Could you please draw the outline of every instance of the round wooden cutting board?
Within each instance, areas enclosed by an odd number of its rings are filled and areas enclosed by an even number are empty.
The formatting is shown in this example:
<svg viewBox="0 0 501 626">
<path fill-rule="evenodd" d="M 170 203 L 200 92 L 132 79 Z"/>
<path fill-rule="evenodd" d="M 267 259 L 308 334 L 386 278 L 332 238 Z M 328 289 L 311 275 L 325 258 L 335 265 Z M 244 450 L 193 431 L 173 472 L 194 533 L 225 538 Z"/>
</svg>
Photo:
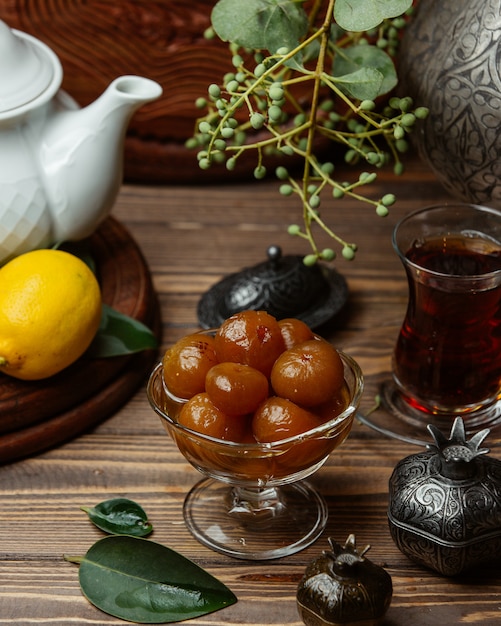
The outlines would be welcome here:
<svg viewBox="0 0 501 626">
<path fill-rule="evenodd" d="M 40 452 L 80 434 L 108 417 L 130 398 L 149 373 L 157 356 L 155 351 L 149 350 L 136 354 L 113 358 L 91 359 L 85 355 L 70 367 L 53 377 L 39 381 L 22 381 L 0 374 L 0 464 Z M 96 265 L 104 302 L 118 311 L 144 323 L 159 336 L 161 325 L 158 304 L 147 265 L 139 248 L 125 228 L 113 218 L 108 218 L 87 242 Z"/>
</svg>

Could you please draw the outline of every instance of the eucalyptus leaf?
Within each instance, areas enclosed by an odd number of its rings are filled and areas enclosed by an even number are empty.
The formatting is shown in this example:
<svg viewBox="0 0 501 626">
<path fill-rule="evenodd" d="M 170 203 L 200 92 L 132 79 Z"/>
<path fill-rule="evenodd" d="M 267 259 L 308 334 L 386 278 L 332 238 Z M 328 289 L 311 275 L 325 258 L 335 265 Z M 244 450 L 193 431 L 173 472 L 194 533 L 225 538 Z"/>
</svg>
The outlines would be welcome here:
<svg viewBox="0 0 501 626">
<path fill-rule="evenodd" d="M 360 100 L 372 100 L 376 98 L 380 91 L 383 80 L 383 76 L 376 68 L 360 68 L 359 70 L 343 76 L 335 78 L 336 84 L 347 93 L 354 98 Z"/>
<path fill-rule="evenodd" d="M 212 10 L 211 17 L 212 25 L 217 35 L 224 41 L 234 43 L 245 48 L 269 50 L 273 54 L 281 47 L 292 49 L 296 47 L 307 32 L 308 24 L 307 16 L 301 4 L 290 0 L 219 0 Z"/>
<path fill-rule="evenodd" d="M 103 304 L 102 311 L 101 323 L 96 335 L 89 349 L 90 356 L 94 358 L 110 357 L 124 355 L 133 353 L 148 349 L 153 349 L 157 348 L 158 342 L 153 332 L 141 322 L 119 312 L 108 305 Z"/>
<path fill-rule="evenodd" d="M 332 68 L 332 73 L 335 77 L 352 76 L 354 72 L 357 79 L 357 73 L 359 69 L 370 68 L 376 69 L 381 75 L 382 79 L 377 75 L 373 75 L 373 82 L 369 79 L 371 85 L 369 94 L 360 99 L 369 99 L 373 100 L 378 96 L 388 93 L 397 85 L 398 79 L 394 64 L 392 60 L 386 52 L 375 46 L 367 45 L 358 45 L 345 48 L 339 48 L 336 52 Z"/>
<path fill-rule="evenodd" d="M 152 525 L 149 522 L 146 514 L 142 507 L 136 503 L 128 499 L 122 498 L 115 498 L 100 503 L 94 507 L 80 507 L 85 512 L 86 512 L 92 522 L 100 529 L 111 534 L 120 535 L 128 535 L 142 537 L 149 535 L 153 529 Z"/>
<path fill-rule="evenodd" d="M 221 582 L 194 563 L 173 550 L 150 540 L 127 536 L 111 536 L 100 540 L 92 546 L 84 557 L 65 556 L 66 560 L 80 564 L 79 579 L 82 592 L 91 603 L 101 610 L 113 616 L 133 622 L 154 624 L 192 619 L 224 608 L 237 602 L 236 596 Z"/>
<path fill-rule="evenodd" d="M 358 32 L 372 29 L 377 27 L 384 19 L 391 18 L 401 15 L 407 11 L 412 5 L 412 0 L 336 0 L 334 8 L 334 17 L 336 22 L 345 30 Z"/>
</svg>

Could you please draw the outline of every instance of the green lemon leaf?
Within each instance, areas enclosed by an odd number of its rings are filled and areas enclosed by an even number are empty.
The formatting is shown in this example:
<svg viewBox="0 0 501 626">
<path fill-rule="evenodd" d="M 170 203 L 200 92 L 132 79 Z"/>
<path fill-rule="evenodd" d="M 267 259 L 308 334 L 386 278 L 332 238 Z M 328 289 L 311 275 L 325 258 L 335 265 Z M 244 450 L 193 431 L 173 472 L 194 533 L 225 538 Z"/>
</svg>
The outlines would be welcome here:
<svg viewBox="0 0 501 626">
<path fill-rule="evenodd" d="M 106 532 L 117 535 L 130 535 L 139 537 L 143 537 L 148 535 L 152 532 L 153 528 L 149 522 L 146 514 L 140 505 L 128 499 L 122 498 L 116 498 L 110 500 L 104 501 L 93 507 L 81 507 L 81 510 L 87 513 L 90 519 L 97 527 Z"/>
<path fill-rule="evenodd" d="M 53 249 L 59 249 L 74 255 L 87 264 L 94 274 L 96 274 L 96 263 L 91 251 L 90 245 L 88 240 L 81 240 L 83 241 L 71 242 L 63 242 L 57 243 L 52 246 Z"/>
<path fill-rule="evenodd" d="M 274 54 L 280 47 L 295 48 L 307 32 L 308 24 L 307 16 L 300 3 L 289 0 L 219 0 L 212 10 L 211 17 L 212 25 L 217 35 L 224 41 L 231 42 L 246 48 L 257 49 L 265 49 Z"/>
<path fill-rule="evenodd" d="M 93 358 L 101 358 L 125 355 L 134 353 L 149 349 L 156 349 L 158 345 L 156 337 L 150 329 L 140 322 L 122 313 L 103 303 L 102 308 L 101 322 L 97 334 L 88 350 L 88 354 Z M 64 250 L 78 257 L 84 262 L 96 273 L 96 265 L 88 241 L 78 242 L 63 242 L 53 247 Z"/>
<path fill-rule="evenodd" d="M 158 343 L 154 333 L 141 322 L 123 314 L 107 305 L 103 303 L 101 323 L 97 333 L 89 349 L 90 356 L 94 358 L 100 358 L 124 355 L 133 353 L 148 349 L 156 349 Z"/>
<path fill-rule="evenodd" d="M 393 61 L 385 51 L 375 46 L 367 45 L 357 45 L 337 50 L 332 67 L 332 74 L 336 77 L 351 77 L 345 88 L 353 94 L 348 86 L 359 81 L 363 75 L 364 89 L 364 95 L 361 99 L 368 99 L 372 100 L 381 95 L 389 92 L 397 85 L 398 79 Z M 378 73 L 371 76 L 356 74 L 366 68 L 374 68 Z"/>
<path fill-rule="evenodd" d="M 154 624 L 192 619 L 224 608 L 237 602 L 236 596 L 223 584 L 196 564 L 170 549 L 150 540 L 127 536 L 111 536 L 103 539 L 94 544 L 84 557 L 64 557 L 68 561 L 79 563 L 79 579 L 82 592 L 91 603 L 104 612 L 116 617 L 133 622 Z"/>
<path fill-rule="evenodd" d="M 345 30 L 358 32 L 372 29 L 377 27 L 384 19 L 396 17 L 402 14 L 412 6 L 412 0 L 336 0 L 334 8 L 334 17 L 336 22 Z"/>
</svg>

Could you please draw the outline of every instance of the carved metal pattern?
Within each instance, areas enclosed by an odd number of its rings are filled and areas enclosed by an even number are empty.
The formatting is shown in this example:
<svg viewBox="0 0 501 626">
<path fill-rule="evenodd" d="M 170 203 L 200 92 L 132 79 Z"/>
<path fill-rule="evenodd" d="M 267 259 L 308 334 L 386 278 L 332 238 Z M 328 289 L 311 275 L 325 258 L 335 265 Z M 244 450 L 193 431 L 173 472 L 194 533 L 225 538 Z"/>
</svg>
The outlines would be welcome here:
<svg viewBox="0 0 501 626">
<path fill-rule="evenodd" d="M 412 559 L 446 575 L 455 575 L 478 564 L 498 559 L 501 554 L 501 461 L 480 455 L 486 450 L 471 454 L 467 462 L 456 453 L 452 464 L 460 463 L 468 468 L 468 473 L 462 476 L 452 474 L 447 476 L 443 466 L 445 462 L 441 447 L 434 449 L 409 456 L 398 463 L 391 477 L 389 486 L 390 498 L 388 517 L 392 537 L 401 551 Z"/>
<path fill-rule="evenodd" d="M 276 246 L 269 246 L 267 261 L 228 276 L 217 283 L 202 297 L 198 305 L 198 318 L 202 327 L 207 328 L 216 327 L 233 314 L 247 309 L 265 310 L 278 319 L 294 317 L 302 320 L 312 328 L 317 327 L 330 319 L 342 309 L 348 299 L 348 289 L 344 277 L 332 269 L 320 264 L 308 268 L 299 256 L 282 256 L 280 248 Z"/>
<path fill-rule="evenodd" d="M 501 70 L 500 57 L 501 35 L 501 1 L 495 0 L 420 0 L 417 14 L 406 33 L 399 58 L 402 94 L 411 95 L 417 104 L 429 107 L 430 115 L 415 135 L 422 158 L 427 161 L 447 190 L 458 199 L 501 208 L 501 134 L 499 130 L 501 122 Z"/>
</svg>

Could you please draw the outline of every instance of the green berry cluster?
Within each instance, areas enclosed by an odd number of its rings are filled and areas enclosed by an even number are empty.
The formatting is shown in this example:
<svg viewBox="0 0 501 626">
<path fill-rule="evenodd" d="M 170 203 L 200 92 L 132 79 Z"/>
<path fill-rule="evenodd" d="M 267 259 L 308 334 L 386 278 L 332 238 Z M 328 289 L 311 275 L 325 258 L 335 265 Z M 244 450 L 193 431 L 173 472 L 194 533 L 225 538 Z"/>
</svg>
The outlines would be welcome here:
<svg viewBox="0 0 501 626">
<path fill-rule="evenodd" d="M 200 168 L 207 169 L 216 164 L 224 164 L 228 170 L 233 170 L 244 153 L 251 151 L 256 153 L 255 179 L 264 179 L 269 173 L 265 162 L 270 155 L 294 156 L 303 166 L 299 176 L 282 164 L 274 170 L 283 196 L 297 196 L 302 207 L 302 225 L 294 224 L 287 229 L 290 235 L 303 238 L 309 242 L 312 251 L 303 259 L 307 265 L 319 260 L 332 261 L 336 256 L 334 249 L 319 249 L 315 237 L 315 227 L 325 232 L 340 246 L 342 258 L 350 260 L 355 257 L 357 246 L 340 238 L 328 225 L 321 213 L 322 199 L 327 191 L 335 199 L 351 197 L 372 206 L 377 216 L 385 217 L 396 198 L 391 192 L 375 200 L 362 192 L 377 180 L 377 170 L 391 163 L 396 174 L 401 174 L 404 170 L 401 158 L 409 148 L 408 135 L 429 112 L 423 107 L 415 108 L 411 98 L 391 97 L 381 109 L 377 95 L 349 91 L 331 72 L 342 47 L 352 49 L 356 46 L 370 46 L 385 51 L 389 58 L 396 54 L 402 30 L 407 22 L 404 17 L 384 20 L 377 29 L 369 32 L 347 32 L 336 28 L 332 11 L 327 8 L 322 27 L 311 27 L 306 37 L 293 50 L 281 46 L 274 52 L 242 50 L 237 44 L 231 43 L 230 48 L 233 70 L 225 75 L 221 85 L 209 84 L 206 96 L 198 98 L 196 106 L 205 112 L 198 120 L 195 135 L 186 144 L 196 149 Z M 351 182 L 337 180 L 335 163 L 322 160 L 316 149 L 318 138 L 326 138 L 336 144 L 346 163 L 359 167 L 362 172 Z M 326 3 L 332 9 L 333 1 Z"/>
</svg>

